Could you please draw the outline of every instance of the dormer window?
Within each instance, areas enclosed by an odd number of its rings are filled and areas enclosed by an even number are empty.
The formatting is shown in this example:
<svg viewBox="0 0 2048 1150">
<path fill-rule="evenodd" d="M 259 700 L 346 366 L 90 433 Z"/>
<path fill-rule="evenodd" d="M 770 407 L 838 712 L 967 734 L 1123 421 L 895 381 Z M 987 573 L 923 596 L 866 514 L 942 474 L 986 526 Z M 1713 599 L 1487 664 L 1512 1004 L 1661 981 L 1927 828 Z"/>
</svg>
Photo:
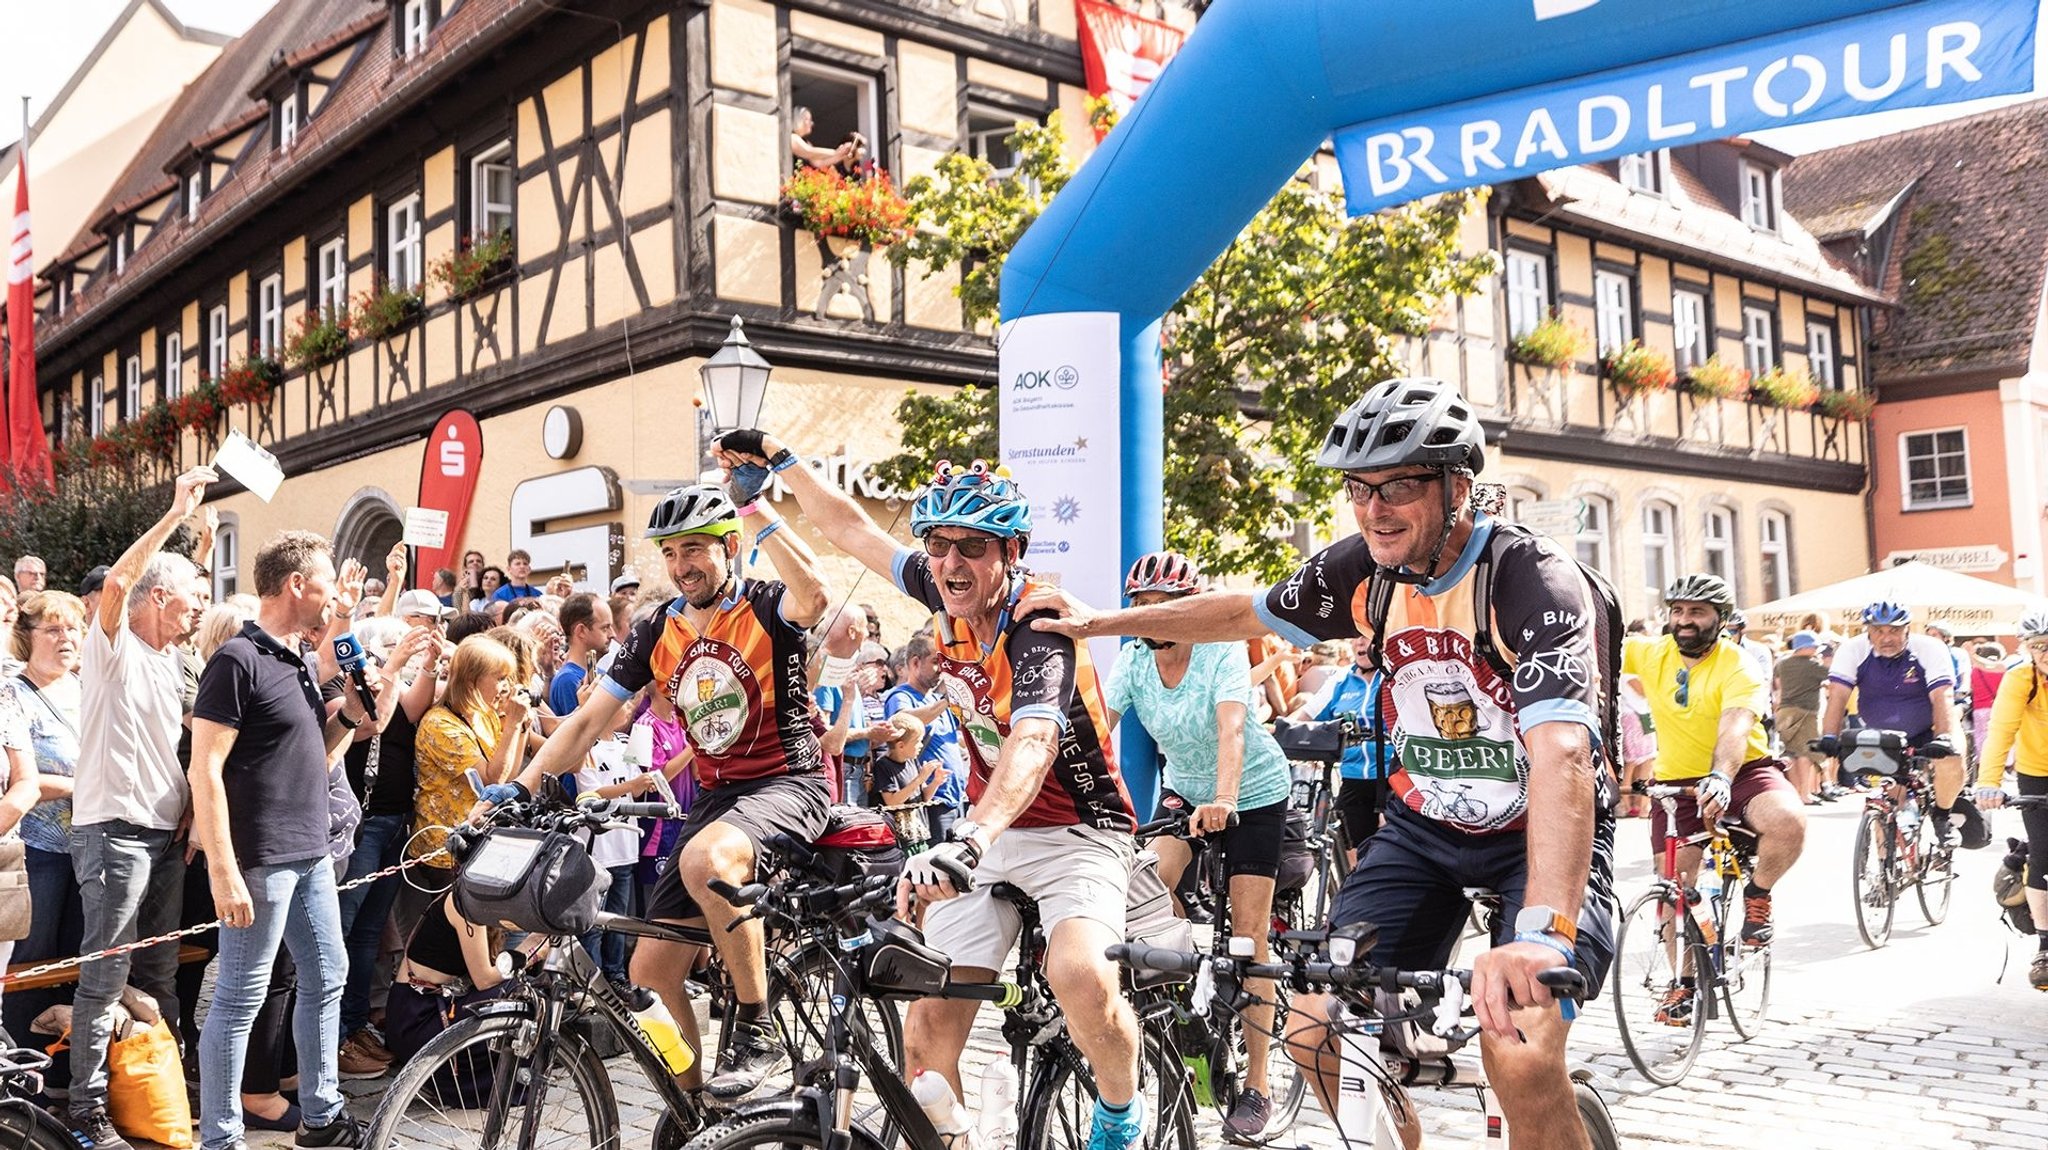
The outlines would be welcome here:
<svg viewBox="0 0 2048 1150">
<path fill-rule="evenodd" d="M 204 194 L 204 168 L 191 173 L 187 178 L 185 184 L 185 211 L 188 222 L 196 220 Z"/>
<path fill-rule="evenodd" d="M 433 16 L 430 0 L 406 0 L 401 10 L 400 33 L 401 56 L 411 57 L 426 49 Z"/>
<path fill-rule="evenodd" d="M 299 98 L 296 92 L 283 98 L 278 107 L 279 125 L 278 136 L 280 149 L 290 150 L 297 140 L 299 125 Z"/>
<path fill-rule="evenodd" d="M 124 273 L 129 253 L 129 234 L 125 222 L 117 223 L 113 236 L 112 250 L 113 272 L 117 275 Z"/>
<path fill-rule="evenodd" d="M 1774 233 L 1778 231 L 1778 174 L 1775 169 L 1745 160 L 1739 164 L 1742 217 L 1749 226 L 1758 231 Z"/>
<path fill-rule="evenodd" d="M 1622 156 L 1618 162 L 1618 172 L 1621 182 L 1632 191 L 1653 195 L 1661 195 L 1663 191 L 1663 173 L 1662 152 L 1648 152 Z"/>
</svg>

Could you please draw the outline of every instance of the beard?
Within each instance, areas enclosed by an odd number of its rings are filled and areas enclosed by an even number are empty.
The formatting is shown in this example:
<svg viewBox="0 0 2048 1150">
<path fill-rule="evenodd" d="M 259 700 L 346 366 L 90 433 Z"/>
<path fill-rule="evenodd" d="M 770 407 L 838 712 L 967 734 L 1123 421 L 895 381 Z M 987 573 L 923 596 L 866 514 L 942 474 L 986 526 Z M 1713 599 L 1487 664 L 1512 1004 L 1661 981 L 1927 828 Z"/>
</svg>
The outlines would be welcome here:
<svg viewBox="0 0 2048 1150">
<path fill-rule="evenodd" d="M 1718 623 L 1711 628 L 1700 628 L 1689 631 L 1674 628 L 1673 637 L 1681 654 L 1687 657 L 1697 658 L 1710 651 L 1722 634 L 1722 627 Z"/>
</svg>

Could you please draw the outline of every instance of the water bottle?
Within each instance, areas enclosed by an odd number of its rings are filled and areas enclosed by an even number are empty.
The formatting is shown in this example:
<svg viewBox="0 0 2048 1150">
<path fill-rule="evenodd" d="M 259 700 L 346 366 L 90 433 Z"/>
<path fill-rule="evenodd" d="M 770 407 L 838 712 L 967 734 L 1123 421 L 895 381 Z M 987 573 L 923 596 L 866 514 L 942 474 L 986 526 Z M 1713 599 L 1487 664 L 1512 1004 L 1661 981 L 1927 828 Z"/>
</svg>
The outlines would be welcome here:
<svg viewBox="0 0 2048 1150">
<path fill-rule="evenodd" d="M 972 1124 L 969 1115 L 944 1077 L 935 1071 L 923 1070 L 916 1075 L 911 1084 L 911 1093 L 933 1125 L 943 1144 L 956 1150 L 975 1150 Z"/>
<path fill-rule="evenodd" d="M 632 1017 L 642 1036 L 661 1058 L 672 1074 L 681 1074 L 689 1070 L 694 1063 L 694 1052 L 681 1035 L 674 1017 L 658 995 L 644 988 L 635 987 L 629 1002 Z"/>
<path fill-rule="evenodd" d="M 1917 803 L 1909 801 L 1900 806 L 1897 818 L 1901 839 L 1910 842 L 1913 838 L 1921 821 L 1922 815 Z"/>
<path fill-rule="evenodd" d="M 975 1138 L 982 1150 L 1012 1150 L 1016 1142 L 1017 1128 L 1017 1098 L 1018 1080 L 1014 1066 L 1007 1059 L 997 1058 L 986 1065 L 982 1071 L 978 1098 L 980 1105 L 975 1126 Z"/>
<path fill-rule="evenodd" d="M 1710 946 L 1718 942 L 1715 921 L 1715 907 L 1722 893 L 1722 880 L 1717 868 L 1710 859 L 1700 872 L 1698 880 L 1698 898 L 1693 907 L 1693 913 L 1704 940 Z"/>
</svg>

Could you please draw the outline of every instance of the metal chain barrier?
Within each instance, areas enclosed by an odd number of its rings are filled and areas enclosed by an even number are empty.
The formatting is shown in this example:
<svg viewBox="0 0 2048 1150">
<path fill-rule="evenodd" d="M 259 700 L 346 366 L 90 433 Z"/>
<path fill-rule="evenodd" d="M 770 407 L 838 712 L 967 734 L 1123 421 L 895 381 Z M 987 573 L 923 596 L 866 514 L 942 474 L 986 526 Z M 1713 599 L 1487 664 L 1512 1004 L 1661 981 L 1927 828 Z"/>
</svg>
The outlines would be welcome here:
<svg viewBox="0 0 2048 1150">
<path fill-rule="evenodd" d="M 129 953 L 224 927 L 224 921 L 217 919 L 212 922 L 197 924 L 174 931 L 112 947 L 93 953 L 57 960 L 20 971 L 0 975 L 0 988 L 21 981 L 77 967 L 106 958 Z M 339 885 L 336 893 L 359 887 L 398 874 L 447 854 L 445 846 L 421 857 L 405 861 Z"/>
</svg>

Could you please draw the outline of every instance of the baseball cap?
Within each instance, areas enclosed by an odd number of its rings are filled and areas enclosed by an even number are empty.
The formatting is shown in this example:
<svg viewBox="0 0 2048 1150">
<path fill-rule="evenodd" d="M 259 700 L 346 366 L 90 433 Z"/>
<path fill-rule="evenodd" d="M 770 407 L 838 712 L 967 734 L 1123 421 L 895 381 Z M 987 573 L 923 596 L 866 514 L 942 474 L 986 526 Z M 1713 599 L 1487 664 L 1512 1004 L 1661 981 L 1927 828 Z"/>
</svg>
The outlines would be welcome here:
<svg viewBox="0 0 2048 1150">
<path fill-rule="evenodd" d="M 399 596 L 394 609 L 394 614 L 400 617 L 411 615 L 422 615 L 440 619 L 454 613 L 453 609 L 444 605 L 431 591 L 416 589 L 407 591 Z"/>
<path fill-rule="evenodd" d="M 1803 631 L 1794 634 L 1789 641 L 1789 648 L 1794 651 L 1810 649 L 1819 645 L 1817 637 L 1813 633 Z"/>
<path fill-rule="evenodd" d="M 105 565 L 93 567 L 84 577 L 79 585 L 77 594 L 81 597 L 98 592 L 103 588 L 106 577 L 110 572 L 110 567 Z"/>
<path fill-rule="evenodd" d="M 641 584 L 641 579 L 634 571 L 628 569 L 610 583 L 610 594 L 617 594 L 627 589 L 638 588 Z"/>
</svg>

